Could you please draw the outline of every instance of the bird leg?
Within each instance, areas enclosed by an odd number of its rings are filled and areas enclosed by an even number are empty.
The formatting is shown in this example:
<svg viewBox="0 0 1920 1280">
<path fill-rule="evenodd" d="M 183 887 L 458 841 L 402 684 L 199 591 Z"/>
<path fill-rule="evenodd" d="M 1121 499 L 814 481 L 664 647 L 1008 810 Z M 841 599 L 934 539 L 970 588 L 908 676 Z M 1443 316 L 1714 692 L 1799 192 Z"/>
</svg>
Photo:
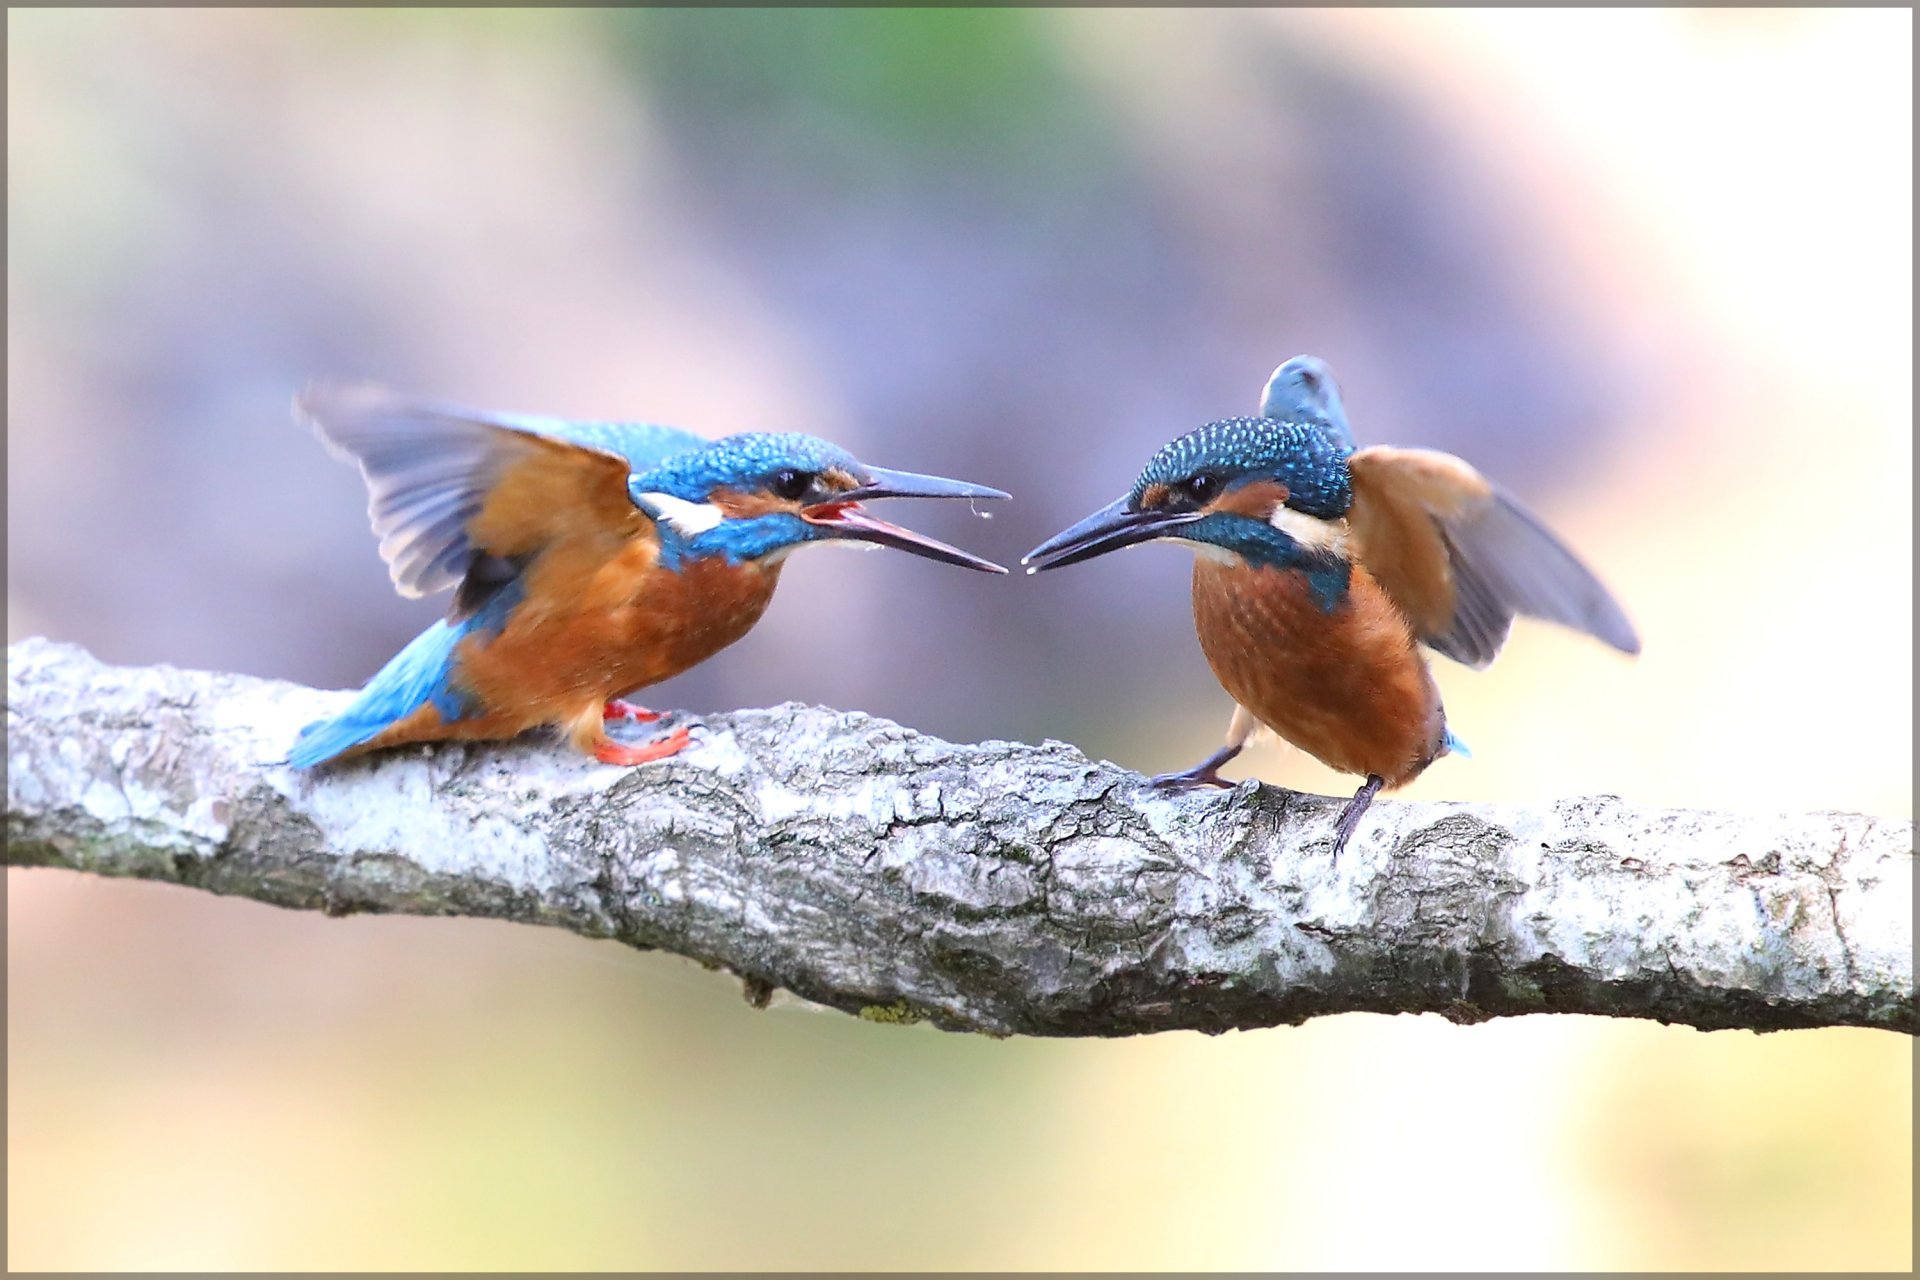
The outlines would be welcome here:
<svg viewBox="0 0 1920 1280">
<path fill-rule="evenodd" d="M 1259 726 L 1259 722 L 1243 707 L 1236 704 L 1223 747 L 1201 763 L 1183 772 L 1158 775 L 1149 780 L 1151 785 L 1159 789 L 1184 790 L 1202 786 L 1229 788 L 1235 784 L 1219 777 L 1218 770 L 1238 755 Z"/>
<path fill-rule="evenodd" d="M 1331 857 L 1336 860 L 1375 796 L 1383 786 L 1383 778 L 1376 774 L 1370 774 L 1342 811 L 1337 823 L 1334 844 Z"/>
<path fill-rule="evenodd" d="M 650 742 L 630 743 L 615 739 L 607 733 L 608 705 L 599 700 L 584 705 L 566 724 L 569 735 L 578 748 L 604 764 L 636 765 L 669 757 L 683 750 L 691 741 L 691 726 L 683 725 L 669 733 Z M 647 712 L 650 718 L 661 718 L 654 713 Z"/>
<path fill-rule="evenodd" d="M 595 758 L 602 763 L 632 766 L 673 756 L 690 744 L 691 736 L 688 726 L 681 726 L 666 736 L 644 744 L 624 744 L 608 738 L 592 747 Z"/>
<path fill-rule="evenodd" d="M 606 700 L 602 714 L 603 720 L 623 720 L 638 723 L 653 723 L 665 717 L 666 713 L 653 711 L 641 705 L 617 698 Z"/>
<path fill-rule="evenodd" d="M 1241 752 L 1242 745 L 1230 744 L 1221 748 L 1200 763 L 1185 771 L 1155 775 L 1149 784 L 1158 789 L 1184 790 L 1205 786 L 1229 788 L 1235 784 L 1218 776 L 1218 770 Z"/>
</svg>

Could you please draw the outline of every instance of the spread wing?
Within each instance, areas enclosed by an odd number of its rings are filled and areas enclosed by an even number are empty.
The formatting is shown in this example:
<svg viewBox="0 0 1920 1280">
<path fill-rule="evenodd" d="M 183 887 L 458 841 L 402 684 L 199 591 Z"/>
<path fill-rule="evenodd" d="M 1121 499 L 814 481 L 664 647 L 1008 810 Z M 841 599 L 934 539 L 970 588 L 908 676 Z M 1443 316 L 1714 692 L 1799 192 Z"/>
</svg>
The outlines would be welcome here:
<svg viewBox="0 0 1920 1280">
<path fill-rule="evenodd" d="M 660 426 L 590 423 L 492 413 L 407 397 L 369 384 L 323 384 L 310 387 L 294 400 L 295 417 L 313 427 L 332 452 L 357 464 L 369 488 L 369 516 L 394 584 L 404 596 L 426 596 L 456 585 L 470 574 L 494 580 L 511 574 L 511 562 L 568 537 L 626 538 L 651 526 L 626 492 L 630 471 L 704 443 L 699 437 Z"/>
<path fill-rule="evenodd" d="M 1436 451 L 1375 447 L 1355 452 L 1349 460 L 1353 497 L 1348 517 L 1358 559 L 1412 622 L 1419 637 L 1436 650 L 1471 666 L 1486 666 L 1500 650 L 1516 613 L 1541 618 L 1585 632 L 1622 651 L 1637 654 L 1641 645 L 1632 625 L 1606 588 L 1538 519 L 1460 459 Z"/>
</svg>

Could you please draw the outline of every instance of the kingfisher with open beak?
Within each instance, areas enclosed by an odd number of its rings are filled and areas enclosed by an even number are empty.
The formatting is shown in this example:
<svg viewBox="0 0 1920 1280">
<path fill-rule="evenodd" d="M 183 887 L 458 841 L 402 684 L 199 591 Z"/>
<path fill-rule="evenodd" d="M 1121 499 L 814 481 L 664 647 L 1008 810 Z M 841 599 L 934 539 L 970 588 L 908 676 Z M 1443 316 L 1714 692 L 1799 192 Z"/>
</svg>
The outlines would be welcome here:
<svg viewBox="0 0 1920 1280">
<path fill-rule="evenodd" d="M 298 396 L 294 410 L 334 453 L 357 464 L 370 490 L 369 514 L 394 584 L 403 596 L 424 596 L 453 588 L 451 610 L 389 661 L 340 715 L 304 728 L 288 759 L 299 768 L 394 745 L 453 739 L 502 739 L 551 724 L 602 763 L 634 765 L 671 756 L 689 744 L 686 726 L 645 745 L 624 743 L 607 734 L 606 720 L 655 721 L 663 717 L 619 697 L 684 671 L 745 636 L 769 604 L 786 556 L 803 546 L 833 542 L 874 544 L 977 570 L 1004 574 L 999 566 L 880 519 L 863 504 L 885 497 L 1007 499 L 1007 492 L 968 483 L 868 466 L 829 442 L 802 434 L 738 434 L 714 442 L 659 425 L 586 422 L 495 413 L 413 399 L 367 385 L 320 385 Z"/>
<path fill-rule="evenodd" d="M 1156 539 L 1184 543 L 1196 552 L 1192 589 L 1197 638 L 1215 675 L 1236 703 L 1224 747 L 1192 769 L 1152 779 L 1161 787 L 1230 786 L 1217 773 L 1262 725 L 1335 770 L 1366 777 L 1337 822 L 1333 852 L 1337 857 L 1376 793 L 1408 784 L 1440 756 L 1465 747 L 1449 730 L 1440 696 L 1418 644 L 1479 669 L 1502 648 L 1516 613 L 1546 619 L 1586 633 L 1627 654 L 1639 652 L 1639 639 L 1620 607 L 1589 570 L 1529 512 L 1464 461 L 1442 452 L 1377 446 L 1356 450 L 1336 385 L 1323 361 L 1302 355 L 1278 367 L 1263 394 L 1261 415 L 1210 422 L 1170 442 L 1153 456 L 1126 495 L 1033 549 L 1025 559 L 1032 574 Z"/>
</svg>

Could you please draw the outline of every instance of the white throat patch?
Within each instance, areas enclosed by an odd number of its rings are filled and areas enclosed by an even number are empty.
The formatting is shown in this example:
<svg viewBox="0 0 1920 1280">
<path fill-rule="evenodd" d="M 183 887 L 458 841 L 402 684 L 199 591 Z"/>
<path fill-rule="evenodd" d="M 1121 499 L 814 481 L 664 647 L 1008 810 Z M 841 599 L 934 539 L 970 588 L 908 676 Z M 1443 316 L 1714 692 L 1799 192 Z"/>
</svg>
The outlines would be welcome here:
<svg viewBox="0 0 1920 1280">
<path fill-rule="evenodd" d="M 1169 536 L 1165 540 L 1185 545 L 1195 552 L 1197 556 L 1224 564 L 1237 565 L 1244 563 L 1243 557 L 1232 551 L 1218 544 L 1173 536 Z"/>
<path fill-rule="evenodd" d="M 1270 518 L 1271 525 L 1306 548 L 1329 551 L 1343 555 L 1346 551 L 1349 527 L 1345 519 L 1329 521 L 1312 516 L 1281 504 L 1275 508 Z"/>
<path fill-rule="evenodd" d="M 662 492 L 649 492 L 636 495 L 637 502 L 655 518 L 665 520 L 684 536 L 692 537 L 716 528 L 727 518 L 724 510 L 710 503 L 696 503 Z"/>
</svg>

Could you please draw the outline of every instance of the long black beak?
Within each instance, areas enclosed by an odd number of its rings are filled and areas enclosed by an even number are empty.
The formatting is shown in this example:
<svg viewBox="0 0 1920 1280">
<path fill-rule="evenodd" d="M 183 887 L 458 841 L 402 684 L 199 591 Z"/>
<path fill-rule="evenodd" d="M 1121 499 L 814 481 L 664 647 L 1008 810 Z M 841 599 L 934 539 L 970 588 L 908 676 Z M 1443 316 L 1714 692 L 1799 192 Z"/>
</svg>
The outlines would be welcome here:
<svg viewBox="0 0 1920 1280">
<path fill-rule="evenodd" d="M 941 562 L 990 573 L 1005 574 L 1006 568 L 873 516 L 858 505 L 862 500 L 892 497 L 960 498 L 980 500 L 1007 500 L 1011 495 L 996 489 L 941 477 L 866 467 L 870 480 L 858 488 L 836 495 L 833 500 L 804 509 L 801 518 L 828 531 L 830 536 L 892 547 Z"/>
<path fill-rule="evenodd" d="M 1012 495 L 1001 490 L 941 477 L 896 471 L 875 467 L 865 467 L 870 479 L 866 484 L 837 496 L 839 500 L 854 501 L 892 497 L 957 498 L 983 500 L 1007 500 Z"/>
<path fill-rule="evenodd" d="M 1203 512 L 1130 511 L 1127 498 L 1123 497 L 1094 513 L 1036 547 L 1023 558 L 1029 574 L 1073 564 L 1128 546 L 1165 536 L 1173 528 L 1193 522 L 1203 517 Z"/>
</svg>

